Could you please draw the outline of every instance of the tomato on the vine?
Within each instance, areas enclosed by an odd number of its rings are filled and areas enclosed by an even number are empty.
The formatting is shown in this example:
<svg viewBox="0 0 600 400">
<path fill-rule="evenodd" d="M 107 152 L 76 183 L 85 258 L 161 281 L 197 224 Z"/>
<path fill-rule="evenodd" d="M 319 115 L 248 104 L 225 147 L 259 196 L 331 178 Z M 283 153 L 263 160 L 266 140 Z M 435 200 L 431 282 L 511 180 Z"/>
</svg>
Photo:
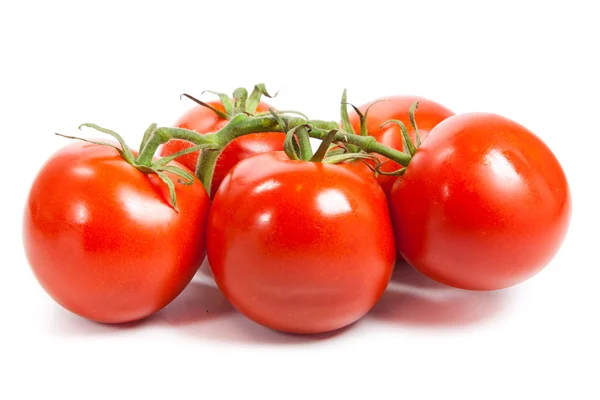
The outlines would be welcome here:
<svg viewBox="0 0 600 400">
<path fill-rule="evenodd" d="M 213 201 L 209 217 L 207 244 L 208 260 L 217 285 L 232 304 L 248 318 L 273 329 L 297 333 L 316 333 L 334 330 L 353 323 L 370 310 L 384 292 L 391 275 L 395 259 L 394 239 L 386 197 L 376 180 L 345 165 L 291 160 L 282 151 L 255 155 L 240 162 L 226 176 Z"/>
<path fill-rule="evenodd" d="M 407 128 L 410 137 L 415 141 L 415 132 L 410 122 L 409 111 L 413 102 L 419 102 L 418 111 L 414 114 L 421 139 L 425 139 L 431 130 L 438 124 L 455 113 L 445 107 L 431 100 L 422 97 L 412 96 L 393 96 L 378 99 L 358 107 L 363 114 L 368 110 L 366 121 L 368 134 L 374 137 L 378 142 L 395 149 L 402 151 L 404 150 L 402 135 L 397 124 L 389 124 L 381 127 L 385 122 L 394 119 L 402 121 Z M 384 190 L 388 195 L 398 176 L 379 174 L 376 178 Z M 401 169 L 400 165 L 380 155 L 376 155 L 380 162 L 385 163 L 381 167 L 381 171 L 392 172 Z M 360 132 L 360 119 L 357 113 L 353 111 L 349 114 L 351 124 L 355 132 Z"/>
<path fill-rule="evenodd" d="M 571 203 L 568 185 L 563 169 L 549 148 L 534 134 L 519 124 L 495 114 L 471 113 L 449 118 L 435 127 L 414 156 L 404 174 L 393 186 L 390 197 L 390 203 L 399 253 L 413 266 L 435 280 L 456 287 L 475 290 L 490 290 L 504 288 L 525 280 L 543 268 L 556 253 L 566 233 L 570 217 Z"/>
<path fill-rule="evenodd" d="M 235 139 L 227 145 L 219 156 L 214 171 L 211 189 L 211 197 L 213 197 L 221 182 L 229 170 L 241 160 L 258 153 L 283 150 L 283 142 L 286 135 L 280 132 L 270 132 L 268 133 L 256 133 L 242 136 Z M 209 108 L 200 105 L 196 105 L 183 114 L 175 123 L 176 127 L 192 130 L 200 134 L 212 133 L 220 129 L 227 124 L 228 120 L 221 117 Z M 168 142 L 160 149 L 160 154 L 164 156 L 170 155 L 193 146 L 189 142 L 175 139 Z M 198 158 L 198 152 L 184 155 L 178 158 L 179 162 L 194 172 Z M 225 111 L 222 103 L 218 101 L 212 101 L 206 103 L 219 111 Z M 269 110 L 269 104 L 260 102 L 255 112 L 265 112 Z"/>
<path fill-rule="evenodd" d="M 26 254 L 36 278 L 51 297 L 66 309 L 91 320 L 108 323 L 119 323 L 141 319 L 161 309 L 174 299 L 188 284 L 199 267 L 205 255 L 205 234 L 209 205 L 208 195 L 198 179 L 189 185 L 178 184 L 178 177 L 168 172 L 163 173 L 174 182 L 179 212 L 174 209 L 169 199 L 169 189 L 157 175 L 143 173 L 124 160 L 114 148 L 99 145 L 76 142 L 56 152 L 41 169 L 30 191 L 25 211 L 23 237 Z M 172 166 L 183 167 L 173 161 Z"/>
</svg>

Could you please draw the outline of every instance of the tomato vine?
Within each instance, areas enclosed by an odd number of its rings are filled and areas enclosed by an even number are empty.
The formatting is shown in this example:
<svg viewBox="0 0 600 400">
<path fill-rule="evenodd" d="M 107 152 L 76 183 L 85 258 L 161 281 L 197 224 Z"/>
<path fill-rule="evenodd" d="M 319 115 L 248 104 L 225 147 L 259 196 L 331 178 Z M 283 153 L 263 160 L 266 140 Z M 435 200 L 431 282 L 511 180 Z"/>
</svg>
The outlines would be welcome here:
<svg viewBox="0 0 600 400">
<path fill-rule="evenodd" d="M 276 112 L 271 109 L 269 114 L 263 113 L 254 113 L 262 95 L 270 96 L 263 84 L 258 84 L 249 96 L 246 89 L 241 88 L 234 90 L 233 101 L 225 94 L 214 92 L 221 99 L 225 113 L 189 95 L 183 95 L 202 105 L 208 107 L 230 121 L 217 132 L 200 135 L 188 129 L 171 127 L 157 127 L 153 123 L 144 134 L 138 156 L 134 159 L 129 148 L 122 139 L 113 132 L 92 124 L 83 124 L 109 134 L 116 138 L 121 145 L 120 154 L 135 167 L 147 173 L 156 173 L 169 187 L 173 204 L 176 209 L 176 201 L 172 187 L 173 183 L 163 179 L 162 169 L 171 168 L 181 177 L 189 181 L 190 176 L 176 167 L 169 167 L 165 165 L 179 156 L 195 151 L 201 151 L 195 171 L 195 175 L 210 194 L 213 175 L 217 159 L 225 147 L 236 138 L 254 133 L 273 132 L 293 133 L 300 142 L 301 159 L 334 163 L 352 159 L 371 158 L 368 153 L 375 153 L 386 157 L 406 168 L 414 152 L 414 147 L 410 142 L 409 148 L 413 151 L 403 152 L 384 145 L 361 129 L 361 134 L 350 133 L 340 128 L 337 122 L 306 119 L 299 111 L 288 111 Z M 153 161 L 159 147 L 173 139 L 183 140 L 191 143 L 195 146 L 162 159 Z M 338 143 L 351 148 L 353 154 L 333 154 L 327 157 L 327 151 L 330 143 Z M 326 143 L 313 156 L 308 137 L 319 139 Z M 404 137 L 411 142 L 401 121 L 392 121 L 401 125 Z M 393 173 L 381 172 L 376 165 L 377 172 L 389 174 L 402 174 L 402 169 Z M 342 103 L 345 108 L 346 95 L 345 90 Z M 286 151 L 291 158 L 299 156 Z M 298 114 L 302 117 L 291 116 L 286 114 Z"/>
</svg>

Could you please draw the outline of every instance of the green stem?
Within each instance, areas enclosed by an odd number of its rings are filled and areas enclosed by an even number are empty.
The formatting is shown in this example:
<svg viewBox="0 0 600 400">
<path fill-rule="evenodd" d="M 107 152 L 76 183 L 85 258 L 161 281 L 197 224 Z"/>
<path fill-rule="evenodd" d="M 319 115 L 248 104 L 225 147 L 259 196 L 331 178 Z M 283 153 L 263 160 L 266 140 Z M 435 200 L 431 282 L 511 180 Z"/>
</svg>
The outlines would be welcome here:
<svg viewBox="0 0 600 400">
<path fill-rule="evenodd" d="M 334 137 L 334 141 L 344 142 L 356 145 L 366 152 L 371 153 L 376 153 L 382 155 L 403 166 L 407 166 L 411 159 L 411 156 L 407 154 L 386 146 L 376 141 L 374 137 L 370 136 L 362 136 L 337 132 Z M 327 137 L 328 131 L 319 129 L 313 129 L 310 133 L 311 137 L 323 140 Z"/>
<path fill-rule="evenodd" d="M 298 127 L 297 132 L 297 136 L 299 144 L 300 154 L 300 159 L 307 161 L 311 159 L 313 155 L 310 139 L 307 126 L 302 126 Z"/>
<path fill-rule="evenodd" d="M 330 130 L 325 139 L 321 141 L 321 143 L 315 154 L 311 157 L 310 161 L 315 162 L 322 162 L 325 157 L 328 150 L 335 136 L 335 130 Z"/>
<path fill-rule="evenodd" d="M 157 131 L 156 131 L 150 135 L 142 146 L 140 152 L 136 161 L 137 164 L 143 166 L 150 166 L 153 160 L 153 158 L 159 146 L 164 143 L 160 134 L 157 135 Z"/>
<path fill-rule="evenodd" d="M 196 145 L 211 144 L 217 144 L 213 135 L 200 135 L 195 132 L 179 128 L 161 127 L 152 133 L 141 150 L 136 161 L 138 165 L 149 166 L 152 162 L 155 154 L 159 146 L 167 142 L 172 139 L 178 139 L 190 142 Z"/>
<path fill-rule="evenodd" d="M 249 116 L 245 114 L 238 114 L 232 118 L 228 124 L 215 133 L 200 135 L 195 132 L 184 129 L 163 127 L 156 130 L 151 134 L 137 159 L 137 164 L 143 166 L 150 166 L 154 155 L 159 146 L 173 139 L 185 140 L 196 145 L 213 145 L 213 147 L 203 149 L 196 168 L 196 175 L 202 182 L 208 193 L 210 192 L 216 161 L 225 146 L 238 137 L 253 133 L 268 132 L 280 132 L 284 130 L 273 115 L 258 116 Z M 381 154 L 403 166 L 407 166 L 411 158 L 410 155 L 391 148 L 379 143 L 371 136 L 362 136 L 340 132 L 338 123 L 330 121 L 309 121 L 312 128 L 309 132 L 310 137 L 324 140 L 331 131 L 335 131 L 333 141 L 348 143 L 360 147 L 364 152 Z M 287 128 L 290 129 L 308 123 L 305 119 L 286 116 L 280 116 L 287 124 Z"/>
<path fill-rule="evenodd" d="M 282 131 L 281 127 L 274 116 L 268 116 L 254 117 L 240 114 L 235 117 L 225 126 L 219 131 L 213 134 L 219 138 L 215 141 L 222 146 L 237 137 L 252 133 Z M 375 153 L 380 154 L 403 166 L 407 166 L 410 161 L 411 156 L 377 142 L 373 136 L 361 136 L 338 131 L 333 140 L 356 145 L 366 152 Z M 310 130 L 309 135 L 314 138 L 325 139 L 329 131 L 339 129 L 338 123 L 330 121 L 312 121 L 311 119 L 310 124 L 313 128 Z M 288 122 L 288 129 L 307 123 L 307 121 L 301 118 L 292 118 L 285 116 L 280 116 Z"/>
<path fill-rule="evenodd" d="M 196 145 L 209 144 L 213 144 L 217 145 L 218 143 L 215 139 L 214 134 L 207 134 L 201 135 L 193 131 L 188 130 L 180 128 L 172 128 L 164 127 L 158 129 L 157 133 L 166 137 L 166 141 L 172 139 L 176 139 L 185 140 L 190 142 Z"/>
<path fill-rule="evenodd" d="M 212 183 L 216 162 L 218 158 L 222 151 L 222 149 L 203 149 L 201 152 L 197 163 L 195 172 L 196 176 L 201 182 L 205 188 L 208 194 L 211 195 Z"/>
</svg>

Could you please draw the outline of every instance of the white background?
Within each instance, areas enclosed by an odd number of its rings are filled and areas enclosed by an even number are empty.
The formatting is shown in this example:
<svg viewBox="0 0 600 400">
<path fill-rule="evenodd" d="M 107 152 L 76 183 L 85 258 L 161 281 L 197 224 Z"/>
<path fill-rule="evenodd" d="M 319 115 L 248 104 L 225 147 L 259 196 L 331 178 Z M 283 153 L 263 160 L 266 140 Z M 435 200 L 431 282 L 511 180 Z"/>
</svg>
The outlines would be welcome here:
<svg viewBox="0 0 600 400">
<path fill-rule="evenodd" d="M 2 152 L 1 262 L 0 399 L 46 399 L 245 398 L 257 393 L 262 398 L 402 398 L 470 399 L 547 398 L 598 399 L 599 319 L 598 203 L 599 83 L 598 41 L 600 30 L 592 2 L 424 1 L 309 2 L 257 1 L 65 2 L 55 1 L 2 2 L 0 9 L 0 109 Z M 94 122 L 121 132 L 135 146 L 149 123 L 170 124 L 192 103 L 178 98 L 183 91 L 198 95 L 205 89 L 228 91 L 261 82 L 281 91 L 274 106 L 302 110 L 313 118 L 337 120 L 341 90 L 348 87 L 350 101 L 358 104 L 389 94 L 418 94 L 440 102 L 456 112 L 491 111 L 512 118 L 537 133 L 554 150 L 568 174 L 574 201 L 572 224 L 566 242 L 553 262 L 540 275 L 514 288 L 492 293 L 471 293 L 442 287 L 405 268 L 398 271 L 381 301 L 368 316 L 349 328 L 331 335 L 307 337 L 278 334 L 254 324 L 235 313 L 202 271 L 188 289 L 166 309 L 140 323 L 114 327 L 90 323 L 59 308 L 40 288 L 27 266 L 21 243 L 21 216 L 29 186 L 43 161 L 67 140 L 53 136 L 53 132 L 74 133 L 81 122 Z"/>
</svg>

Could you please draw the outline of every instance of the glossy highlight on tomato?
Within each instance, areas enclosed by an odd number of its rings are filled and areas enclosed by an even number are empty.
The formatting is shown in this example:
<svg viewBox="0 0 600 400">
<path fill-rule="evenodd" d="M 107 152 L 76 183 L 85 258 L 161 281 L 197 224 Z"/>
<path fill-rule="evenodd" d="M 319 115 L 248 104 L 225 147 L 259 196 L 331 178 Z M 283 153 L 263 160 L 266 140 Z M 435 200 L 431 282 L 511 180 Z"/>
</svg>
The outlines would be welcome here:
<svg viewBox="0 0 600 400">
<path fill-rule="evenodd" d="M 315 333 L 331 331 L 351 324 L 368 312 L 382 295 L 390 279 L 395 259 L 394 240 L 386 197 L 376 180 L 347 166 L 303 161 L 291 161 L 282 151 L 255 155 L 240 162 L 226 176 L 213 201 L 208 223 L 207 249 L 210 266 L 217 285 L 235 308 L 254 321 L 276 330 L 297 333 Z"/>
<path fill-rule="evenodd" d="M 151 315 L 171 302 L 188 284 L 199 267 L 205 255 L 205 235 L 209 204 L 208 194 L 197 179 L 190 185 L 179 184 L 176 176 L 166 172 L 174 181 L 179 213 L 172 207 L 167 186 L 154 174 L 144 174 L 129 164 L 111 147 L 78 142 L 67 146 L 55 153 L 42 167 L 31 188 L 25 210 L 23 237 L 26 254 L 36 278 L 49 295 L 65 308 L 87 319 L 107 323 L 119 323 L 137 320 Z"/>
<path fill-rule="evenodd" d="M 448 285 L 470 290 L 491 290 L 505 288 L 523 281 L 541 270 L 557 252 L 567 231 L 571 210 L 571 200 L 567 180 L 560 164 L 549 148 L 534 134 L 519 124 L 498 115 L 483 113 L 469 113 L 449 118 L 435 127 L 411 161 L 404 175 L 393 187 L 389 198 L 399 253 L 412 265 L 428 276 Z"/>
<path fill-rule="evenodd" d="M 404 150 L 402 136 L 400 129 L 397 124 L 387 124 L 382 129 L 381 125 L 390 120 L 395 119 L 403 122 L 407 129 L 410 137 L 415 140 L 415 132 L 410 123 L 409 115 L 410 107 L 417 100 L 419 104 L 415 117 L 421 139 L 425 139 L 435 126 L 447 118 L 454 115 L 452 111 L 441 105 L 426 98 L 415 96 L 391 96 L 375 100 L 360 106 L 359 109 L 363 114 L 369 109 L 367 117 L 367 128 L 368 134 L 374 137 L 379 142 L 389 147 L 402 151 Z M 379 174 L 376 179 L 388 195 L 398 176 Z M 380 155 L 376 155 L 380 162 L 384 163 L 380 169 L 385 172 L 391 172 L 401 169 L 400 165 Z M 355 111 L 349 113 L 350 121 L 355 132 L 360 132 L 360 119 Z"/>
<path fill-rule="evenodd" d="M 235 139 L 225 147 L 219 157 L 214 171 L 211 189 L 211 197 L 213 197 L 223 179 L 229 170 L 241 160 L 258 153 L 283 150 L 283 144 L 286 134 L 279 132 L 270 132 L 266 133 L 256 133 L 242 136 Z M 176 127 L 192 130 L 201 134 L 212 133 L 217 131 L 227 124 L 228 120 L 222 118 L 209 108 L 198 105 L 197 104 L 180 117 L 175 123 Z M 175 139 L 168 142 L 160 148 L 160 155 L 165 156 L 170 155 L 193 146 L 190 142 Z M 188 167 L 191 171 L 195 170 L 198 158 L 198 152 L 184 155 L 178 158 L 178 162 Z M 224 111 L 222 103 L 218 101 L 213 101 L 207 103 L 219 111 Z M 257 108 L 256 112 L 265 112 L 269 110 L 270 105 L 260 102 Z"/>
</svg>

